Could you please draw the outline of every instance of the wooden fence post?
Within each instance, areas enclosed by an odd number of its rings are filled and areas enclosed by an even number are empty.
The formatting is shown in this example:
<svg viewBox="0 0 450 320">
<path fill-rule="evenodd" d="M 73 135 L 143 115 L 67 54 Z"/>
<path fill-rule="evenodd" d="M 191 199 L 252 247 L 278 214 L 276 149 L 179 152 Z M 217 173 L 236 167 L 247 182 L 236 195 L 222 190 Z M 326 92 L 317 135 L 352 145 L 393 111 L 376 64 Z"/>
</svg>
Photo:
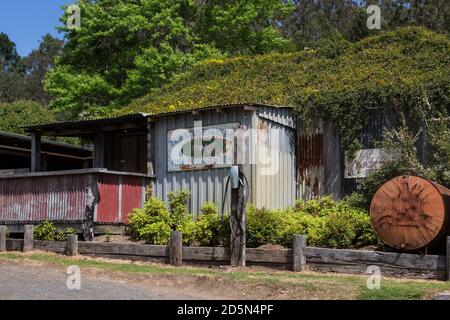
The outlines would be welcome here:
<svg viewBox="0 0 450 320">
<path fill-rule="evenodd" d="M 77 256 L 78 254 L 78 235 L 76 234 L 72 234 L 74 235 L 68 235 L 67 240 L 67 256 Z"/>
<path fill-rule="evenodd" d="M 170 264 L 176 266 L 181 266 L 182 264 L 182 233 L 178 231 L 172 231 L 171 233 L 170 248 Z"/>
<path fill-rule="evenodd" d="M 304 235 L 294 235 L 293 242 L 293 250 L 292 254 L 293 262 L 293 271 L 296 272 L 300 272 L 305 270 L 306 268 L 306 236 Z"/>
<path fill-rule="evenodd" d="M 0 226 L 0 252 L 6 252 L 6 245 L 7 227 L 5 226 Z"/>
<path fill-rule="evenodd" d="M 450 281 L 450 236 L 447 236 L 446 240 L 446 250 L 447 268 L 447 281 Z"/>
<path fill-rule="evenodd" d="M 28 252 L 33 250 L 34 244 L 33 225 L 25 225 L 24 228 L 24 233 L 23 248 L 23 252 Z"/>
</svg>

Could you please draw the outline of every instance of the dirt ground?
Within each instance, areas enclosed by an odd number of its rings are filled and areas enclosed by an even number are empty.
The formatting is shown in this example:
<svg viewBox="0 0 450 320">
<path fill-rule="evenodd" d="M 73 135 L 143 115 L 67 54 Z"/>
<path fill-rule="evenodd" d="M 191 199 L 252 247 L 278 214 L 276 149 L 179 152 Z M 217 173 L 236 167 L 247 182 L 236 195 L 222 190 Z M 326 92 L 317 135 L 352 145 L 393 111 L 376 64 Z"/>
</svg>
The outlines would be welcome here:
<svg viewBox="0 0 450 320">
<path fill-rule="evenodd" d="M 296 299 L 304 300 L 327 299 L 430 299 L 434 293 L 450 290 L 450 283 L 441 281 L 383 278 L 381 290 L 367 290 L 367 276 L 357 275 L 326 274 L 311 272 L 294 273 L 290 271 L 273 269 L 260 266 L 252 266 L 244 268 L 235 268 L 224 266 L 213 266 L 209 267 L 187 266 L 177 268 L 161 263 L 86 257 L 86 256 L 72 258 L 50 253 L 39 252 L 25 253 L 13 252 L 15 253 L 0 253 L 0 299 L 5 299 L 13 287 L 11 279 L 19 283 L 19 295 L 32 299 L 48 298 L 52 299 L 59 294 L 64 299 L 82 299 L 93 297 L 92 299 L 191 299 L 275 300 Z M 86 288 L 77 295 L 65 289 L 66 270 L 69 265 L 76 265 L 80 267 Z M 34 296 L 33 288 L 40 288 L 49 294 Z"/>
<path fill-rule="evenodd" d="M 126 299 L 228 299 L 238 300 L 247 299 L 263 300 L 268 299 L 320 299 L 324 293 L 331 299 L 343 299 L 342 291 L 331 289 L 316 295 L 313 294 L 308 284 L 300 285 L 289 279 L 285 281 L 271 281 L 270 277 L 289 274 L 285 271 L 278 271 L 258 266 L 244 268 L 216 267 L 201 269 L 191 266 L 186 266 L 181 269 L 170 268 L 166 265 L 157 263 L 85 257 L 69 258 L 64 257 L 64 260 L 70 259 L 74 265 L 80 265 L 85 283 L 90 284 L 91 295 L 97 298 L 113 299 L 117 298 Z M 0 273 L 3 277 L 19 281 L 19 292 L 26 292 L 26 288 L 35 282 L 39 283 L 64 275 L 66 267 L 26 258 L 31 254 L 20 254 L 25 259 L 15 260 L 2 260 L 0 254 Z M 108 264 L 145 267 L 158 269 L 163 268 L 162 272 L 148 273 L 115 271 L 89 266 L 89 262 L 100 262 Z M 103 289 L 97 292 L 93 288 L 112 288 L 119 285 L 123 287 L 119 290 L 120 298 L 104 294 L 109 290 Z M 65 286 L 58 290 L 52 281 L 48 281 L 48 286 L 45 291 L 62 293 L 66 291 Z M 5 297 L 5 282 L 0 275 L 0 299 Z M 21 283 L 22 274 L 33 275 Z M 45 294 L 37 298 L 52 298 L 52 294 Z M 59 285 L 66 284 L 60 280 Z M 56 256 L 52 254 L 45 253 L 45 255 Z M 132 295 L 133 290 L 138 294 Z M 263 280 L 259 274 L 263 274 Z"/>
</svg>

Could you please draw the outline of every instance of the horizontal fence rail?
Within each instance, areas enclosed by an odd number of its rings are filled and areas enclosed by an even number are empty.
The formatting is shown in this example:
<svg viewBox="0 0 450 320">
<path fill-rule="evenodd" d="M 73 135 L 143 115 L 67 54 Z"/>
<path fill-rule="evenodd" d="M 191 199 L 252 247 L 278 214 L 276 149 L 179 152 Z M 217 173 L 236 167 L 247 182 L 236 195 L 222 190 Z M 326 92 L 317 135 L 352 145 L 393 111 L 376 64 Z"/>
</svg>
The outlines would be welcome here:
<svg viewBox="0 0 450 320">
<path fill-rule="evenodd" d="M 384 275 L 389 276 L 445 280 L 447 273 L 447 257 L 443 255 L 423 255 L 387 252 L 333 249 L 306 247 L 306 265 L 308 270 L 323 272 L 334 272 L 352 274 L 364 274 L 368 266 L 374 265 L 379 267 Z M 136 260 L 150 260 L 169 261 L 170 253 L 170 246 L 158 245 L 111 243 L 78 242 L 78 254 L 103 257 Z M 293 262 L 293 249 L 265 249 L 251 248 L 246 251 L 248 265 L 280 266 L 291 269 Z M 228 264 L 230 260 L 230 249 L 221 247 L 190 247 L 182 246 L 182 262 L 195 262 L 207 264 L 213 263 Z M 33 240 L 34 249 L 59 253 L 67 253 L 68 244 L 64 242 L 54 242 Z M 7 251 L 22 251 L 24 240 L 16 239 L 6 239 L 6 247 Z"/>
</svg>

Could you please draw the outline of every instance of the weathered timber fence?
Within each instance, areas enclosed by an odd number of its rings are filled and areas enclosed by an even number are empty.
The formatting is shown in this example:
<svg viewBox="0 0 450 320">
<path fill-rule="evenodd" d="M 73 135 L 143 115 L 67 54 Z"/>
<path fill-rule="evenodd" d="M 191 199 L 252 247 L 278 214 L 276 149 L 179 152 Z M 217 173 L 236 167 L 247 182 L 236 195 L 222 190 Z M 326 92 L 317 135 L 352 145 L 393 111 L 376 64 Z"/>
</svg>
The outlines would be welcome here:
<svg viewBox="0 0 450 320">
<path fill-rule="evenodd" d="M 262 265 L 270 267 L 280 267 L 297 271 L 308 270 L 322 272 L 332 272 L 352 274 L 364 274 L 369 266 L 377 265 L 385 276 L 446 280 L 450 272 L 450 237 L 447 238 L 448 255 L 423 255 L 403 253 L 335 249 L 307 247 L 304 236 L 294 236 L 293 249 L 268 249 L 246 248 L 246 261 L 248 265 Z M 170 245 L 150 245 L 127 243 L 112 243 L 78 242 L 71 236 L 67 242 L 32 241 L 34 249 L 72 255 L 77 254 L 103 257 L 136 260 L 162 261 L 176 265 L 184 263 L 222 264 L 229 265 L 230 259 L 230 249 L 222 247 L 193 247 L 181 246 L 182 235 L 173 234 Z M 24 240 L 18 239 L 6 239 L 6 250 L 11 251 L 22 251 L 24 247 Z"/>
</svg>

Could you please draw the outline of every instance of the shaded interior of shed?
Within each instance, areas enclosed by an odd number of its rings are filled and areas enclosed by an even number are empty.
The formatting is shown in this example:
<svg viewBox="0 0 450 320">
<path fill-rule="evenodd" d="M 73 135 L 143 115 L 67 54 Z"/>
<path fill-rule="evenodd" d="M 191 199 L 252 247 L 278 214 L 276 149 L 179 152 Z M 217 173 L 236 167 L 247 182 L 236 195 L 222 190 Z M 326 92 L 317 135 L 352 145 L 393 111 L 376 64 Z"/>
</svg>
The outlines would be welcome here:
<svg viewBox="0 0 450 320">
<path fill-rule="evenodd" d="M 117 117 L 98 119 L 82 120 L 33 125 L 25 128 L 31 133 L 32 141 L 32 172 L 38 172 L 43 169 L 41 152 L 42 144 L 42 137 L 78 137 L 93 146 L 93 160 L 90 168 L 102 168 L 114 171 L 119 171 L 137 173 L 153 174 L 153 167 L 151 159 L 152 155 L 149 151 L 151 148 L 151 141 L 152 123 L 147 114 L 135 114 Z"/>
<path fill-rule="evenodd" d="M 48 140 L 43 140 L 41 148 L 41 168 L 45 171 L 73 170 L 86 168 L 92 165 L 92 149 L 86 148 L 79 146 Z M 6 132 L 0 132 L 0 155 L 2 160 L 0 164 L 0 173 L 4 174 L 13 173 L 23 173 L 30 172 L 31 148 L 31 138 L 23 135 Z"/>
</svg>

